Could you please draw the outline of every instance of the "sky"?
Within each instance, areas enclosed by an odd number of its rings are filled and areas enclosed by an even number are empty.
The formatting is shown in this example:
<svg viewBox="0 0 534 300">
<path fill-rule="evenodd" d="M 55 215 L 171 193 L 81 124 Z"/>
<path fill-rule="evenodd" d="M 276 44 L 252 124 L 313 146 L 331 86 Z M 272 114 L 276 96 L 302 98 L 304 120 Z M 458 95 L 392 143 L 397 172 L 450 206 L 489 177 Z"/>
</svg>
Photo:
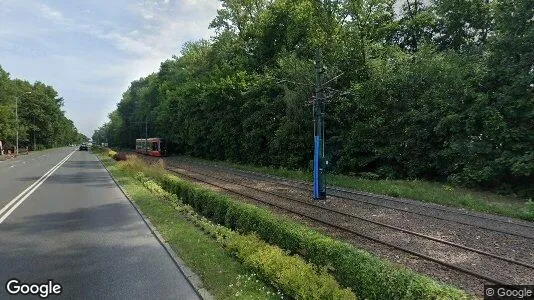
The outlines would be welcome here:
<svg viewBox="0 0 534 300">
<path fill-rule="evenodd" d="M 11 74 L 11 78 L 20 78 L 31 82 L 40 81 L 54 87 L 65 100 L 66 115 L 73 121 L 80 132 L 91 138 L 94 130 L 107 121 L 107 115 L 114 110 L 122 95 L 133 80 L 146 76 L 158 70 L 160 63 L 174 55 L 179 56 L 183 44 L 188 41 L 207 39 L 215 33 L 207 27 L 221 6 L 219 0 L 106 0 L 87 1 L 57 0 L 40 1 L 32 0 L 0 0 L 0 66 Z"/>
</svg>

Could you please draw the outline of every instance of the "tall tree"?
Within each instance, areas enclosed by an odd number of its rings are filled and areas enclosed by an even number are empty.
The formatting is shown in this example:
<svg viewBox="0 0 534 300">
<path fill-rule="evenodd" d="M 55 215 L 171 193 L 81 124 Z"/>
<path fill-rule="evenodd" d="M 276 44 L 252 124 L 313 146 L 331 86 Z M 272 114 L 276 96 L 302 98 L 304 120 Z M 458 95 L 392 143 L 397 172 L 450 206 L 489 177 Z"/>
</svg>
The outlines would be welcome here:
<svg viewBox="0 0 534 300">
<path fill-rule="evenodd" d="M 490 5 L 489 0 L 434 0 L 435 12 L 437 18 L 436 39 L 437 43 L 441 49 L 450 49 L 459 50 L 463 47 L 470 46 L 479 46 L 484 45 L 491 30 Z"/>
<path fill-rule="evenodd" d="M 402 6 L 402 12 L 400 20 L 398 22 L 398 27 L 393 37 L 393 41 L 407 51 L 414 52 L 418 50 L 422 43 L 430 43 L 434 35 L 436 24 L 436 20 L 433 15 L 430 7 L 421 0 L 404 0 Z"/>
</svg>

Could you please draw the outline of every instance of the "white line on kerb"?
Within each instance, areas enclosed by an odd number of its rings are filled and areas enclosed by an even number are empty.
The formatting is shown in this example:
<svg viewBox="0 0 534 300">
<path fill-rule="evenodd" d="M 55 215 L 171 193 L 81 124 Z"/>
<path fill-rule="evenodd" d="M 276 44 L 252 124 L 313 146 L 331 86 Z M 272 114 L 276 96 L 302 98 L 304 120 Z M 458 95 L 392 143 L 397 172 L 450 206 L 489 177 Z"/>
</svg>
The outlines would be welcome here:
<svg viewBox="0 0 534 300">
<path fill-rule="evenodd" d="M 0 224 L 23 202 L 49 177 L 77 151 L 73 151 L 43 175 L 38 180 L 28 187 L 13 199 L 5 206 L 0 210 Z M 8 209 L 9 209 L 3 216 L 2 214 Z M 12 205 L 11 209 L 8 208 Z"/>
</svg>

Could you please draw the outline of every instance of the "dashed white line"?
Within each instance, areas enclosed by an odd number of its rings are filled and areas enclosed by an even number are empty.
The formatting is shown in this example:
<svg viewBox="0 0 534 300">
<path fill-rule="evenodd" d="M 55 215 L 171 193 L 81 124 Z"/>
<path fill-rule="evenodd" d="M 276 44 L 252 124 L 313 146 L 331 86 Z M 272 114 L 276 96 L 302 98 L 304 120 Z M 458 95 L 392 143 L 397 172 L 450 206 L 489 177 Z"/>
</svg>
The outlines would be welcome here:
<svg viewBox="0 0 534 300">
<path fill-rule="evenodd" d="M 41 185 L 45 182 L 48 177 L 49 177 L 67 161 L 76 151 L 73 151 L 57 164 L 48 171 L 40 178 L 13 199 L 6 205 L 0 210 L 0 224 L 23 202 Z M 6 212 L 4 211 L 9 210 Z"/>
</svg>

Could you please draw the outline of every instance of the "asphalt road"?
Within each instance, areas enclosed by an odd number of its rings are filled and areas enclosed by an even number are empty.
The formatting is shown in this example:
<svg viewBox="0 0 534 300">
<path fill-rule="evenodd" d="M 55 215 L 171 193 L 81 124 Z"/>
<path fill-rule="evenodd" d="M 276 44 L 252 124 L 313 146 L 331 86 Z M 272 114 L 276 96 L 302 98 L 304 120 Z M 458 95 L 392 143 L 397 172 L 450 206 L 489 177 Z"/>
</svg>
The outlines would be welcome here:
<svg viewBox="0 0 534 300">
<path fill-rule="evenodd" d="M 119 299 L 198 299 L 197 294 L 166 252 L 93 154 L 89 152 L 76 151 L 72 148 L 64 148 L 22 157 L 18 160 L 0 162 L 0 285 L 0 299 L 8 298 L 6 284 L 12 277 L 26 283 L 43 283 L 51 279 L 62 286 L 63 291 L 60 297 L 52 295 L 48 298 Z M 33 194 L 16 197 L 25 190 Z M 55 166 L 56 170 L 51 174 L 46 172 Z M 69 157 L 62 165 L 58 165 L 65 157 Z"/>
</svg>

